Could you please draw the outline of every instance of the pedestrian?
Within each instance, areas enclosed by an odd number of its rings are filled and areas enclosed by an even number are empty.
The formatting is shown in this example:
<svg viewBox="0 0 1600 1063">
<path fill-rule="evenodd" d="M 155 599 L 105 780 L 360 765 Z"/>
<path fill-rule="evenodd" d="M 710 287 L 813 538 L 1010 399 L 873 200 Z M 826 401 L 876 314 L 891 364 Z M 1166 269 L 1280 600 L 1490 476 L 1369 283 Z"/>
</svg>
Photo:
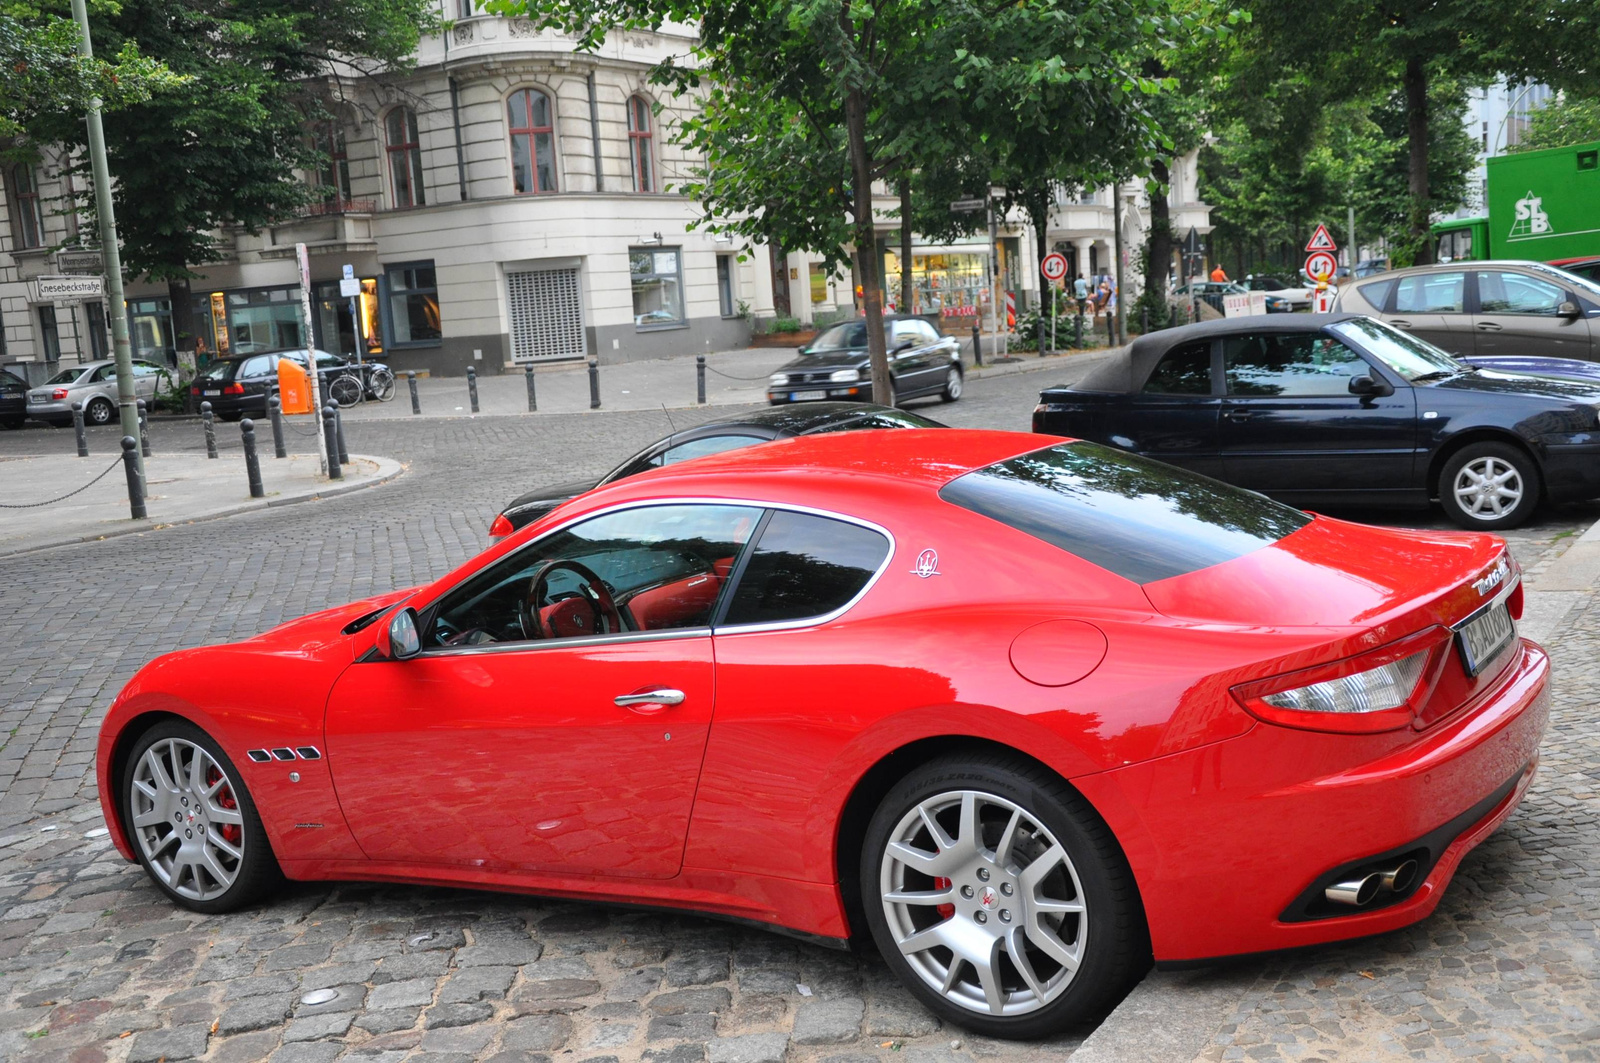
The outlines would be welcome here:
<svg viewBox="0 0 1600 1063">
<path fill-rule="evenodd" d="M 1073 285 L 1075 297 L 1080 305 L 1080 313 L 1089 295 L 1089 284 L 1085 277 L 1081 274 L 1077 274 L 1074 278 Z"/>
<path fill-rule="evenodd" d="M 1210 278 L 1211 282 L 1224 283 L 1229 279 L 1220 261 L 1211 272 Z"/>
</svg>

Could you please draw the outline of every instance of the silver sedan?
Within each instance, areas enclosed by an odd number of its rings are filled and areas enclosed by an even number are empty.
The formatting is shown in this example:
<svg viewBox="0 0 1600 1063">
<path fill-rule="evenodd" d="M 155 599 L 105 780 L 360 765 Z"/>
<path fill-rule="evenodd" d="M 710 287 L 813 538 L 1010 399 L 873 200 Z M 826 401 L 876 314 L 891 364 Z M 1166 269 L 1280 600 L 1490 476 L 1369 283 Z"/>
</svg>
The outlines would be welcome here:
<svg viewBox="0 0 1600 1063">
<path fill-rule="evenodd" d="M 64 368 L 42 385 L 28 391 L 26 412 L 30 418 L 60 426 L 72 423 L 72 403 L 82 403 L 85 422 L 90 425 L 106 425 L 116 420 L 118 396 L 115 361 L 101 360 Z M 150 402 L 165 379 L 171 387 L 169 370 L 155 364 L 135 359 L 133 366 L 136 396 Z"/>
</svg>

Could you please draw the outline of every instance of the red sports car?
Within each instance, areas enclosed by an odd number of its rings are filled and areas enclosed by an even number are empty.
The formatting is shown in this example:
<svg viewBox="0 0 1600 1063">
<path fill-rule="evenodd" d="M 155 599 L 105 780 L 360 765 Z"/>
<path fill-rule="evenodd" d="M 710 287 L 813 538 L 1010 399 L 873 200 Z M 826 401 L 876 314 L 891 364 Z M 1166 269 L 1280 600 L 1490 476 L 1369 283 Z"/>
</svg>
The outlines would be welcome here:
<svg viewBox="0 0 1600 1063">
<path fill-rule="evenodd" d="M 179 905 L 214 913 L 252 902 L 284 877 L 451 884 L 687 908 L 780 926 L 836 944 L 870 936 L 912 991 L 942 1017 L 994 1036 L 1041 1036 L 1095 1010 L 1155 961 L 1172 964 L 1356 937 L 1410 924 L 1433 911 L 1461 858 L 1511 814 L 1532 778 L 1547 717 L 1548 658 L 1516 633 L 1520 570 L 1492 534 L 1382 530 L 1311 515 L 1186 471 L 1098 445 L 1023 434 L 942 429 L 808 437 L 765 444 L 642 474 L 577 497 L 431 585 L 307 616 L 242 643 L 173 653 L 146 666 L 117 697 L 100 734 L 97 770 L 112 838 Z"/>
</svg>

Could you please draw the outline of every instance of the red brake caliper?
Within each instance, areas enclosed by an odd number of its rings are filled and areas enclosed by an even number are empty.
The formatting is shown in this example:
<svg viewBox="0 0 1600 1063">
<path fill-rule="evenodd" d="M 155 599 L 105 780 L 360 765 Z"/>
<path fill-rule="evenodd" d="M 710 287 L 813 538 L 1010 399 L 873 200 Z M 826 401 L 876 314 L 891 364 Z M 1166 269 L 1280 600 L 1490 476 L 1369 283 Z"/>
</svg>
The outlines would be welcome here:
<svg viewBox="0 0 1600 1063">
<path fill-rule="evenodd" d="M 220 824 L 217 829 L 225 841 L 234 845 L 239 844 L 242 834 L 239 824 Z M 218 793 L 216 799 L 219 806 L 229 810 L 236 810 L 238 806 L 230 787 L 225 786 Z M 206 783 L 208 787 L 215 785 L 222 777 L 219 769 L 213 766 L 207 770 Z"/>
<path fill-rule="evenodd" d="M 951 919 L 955 913 L 955 906 L 949 903 L 937 905 L 937 910 L 942 919 Z M 952 884 L 950 879 L 942 877 L 935 877 L 934 882 L 936 890 L 948 890 Z"/>
</svg>

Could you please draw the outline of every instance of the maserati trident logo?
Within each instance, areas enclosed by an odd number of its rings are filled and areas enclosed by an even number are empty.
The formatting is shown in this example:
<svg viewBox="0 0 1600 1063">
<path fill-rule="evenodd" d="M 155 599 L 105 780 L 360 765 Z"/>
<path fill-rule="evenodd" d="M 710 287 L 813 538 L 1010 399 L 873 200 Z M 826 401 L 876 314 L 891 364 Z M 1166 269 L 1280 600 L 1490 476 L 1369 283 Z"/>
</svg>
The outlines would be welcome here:
<svg viewBox="0 0 1600 1063">
<path fill-rule="evenodd" d="M 924 579 L 940 574 L 938 570 L 938 556 L 935 550 L 927 547 L 918 556 L 912 573 Z"/>
<path fill-rule="evenodd" d="M 1503 555 L 1498 561 L 1495 568 L 1483 577 L 1472 584 L 1480 596 L 1487 596 L 1505 580 L 1509 574 L 1509 566 Z"/>
<path fill-rule="evenodd" d="M 979 895 L 979 900 L 982 907 L 986 910 L 993 910 L 998 903 L 998 892 L 992 887 L 985 886 Z"/>
</svg>

